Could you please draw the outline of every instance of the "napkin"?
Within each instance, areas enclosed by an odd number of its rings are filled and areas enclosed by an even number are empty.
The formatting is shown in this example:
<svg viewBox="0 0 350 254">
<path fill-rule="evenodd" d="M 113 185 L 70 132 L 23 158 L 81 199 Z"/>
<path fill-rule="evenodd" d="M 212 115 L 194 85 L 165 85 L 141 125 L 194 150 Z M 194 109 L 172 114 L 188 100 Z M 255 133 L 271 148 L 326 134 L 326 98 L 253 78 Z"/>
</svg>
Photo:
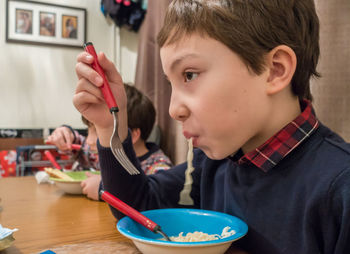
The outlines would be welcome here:
<svg viewBox="0 0 350 254">
<path fill-rule="evenodd" d="M 38 184 L 45 183 L 54 183 L 48 179 L 50 179 L 50 177 L 46 172 L 42 171 L 38 171 L 35 175 L 35 178 Z"/>
<path fill-rule="evenodd" d="M 0 240 L 1 240 L 12 234 L 14 232 L 18 231 L 18 229 L 14 228 L 16 229 L 10 229 L 2 227 L 1 223 L 0 225 Z"/>
</svg>

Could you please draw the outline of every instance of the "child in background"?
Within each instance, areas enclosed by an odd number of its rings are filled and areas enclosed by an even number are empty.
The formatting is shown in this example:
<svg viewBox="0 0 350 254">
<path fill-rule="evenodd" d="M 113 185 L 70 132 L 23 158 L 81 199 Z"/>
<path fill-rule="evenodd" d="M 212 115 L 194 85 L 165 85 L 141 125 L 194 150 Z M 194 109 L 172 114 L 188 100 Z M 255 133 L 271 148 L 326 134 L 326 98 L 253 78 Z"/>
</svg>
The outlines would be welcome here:
<svg viewBox="0 0 350 254">
<path fill-rule="evenodd" d="M 150 135 L 155 124 L 156 116 L 156 112 L 153 104 L 149 98 L 132 85 L 124 84 L 127 100 L 128 126 L 131 132 L 132 143 L 136 154 L 140 162 L 142 170 L 148 175 L 153 174 L 161 170 L 169 169 L 172 165 L 171 161 L 158 146 L 158 145 L 152 142 L 147 142 Z"/>
<path fill-rule="evenodd" d="M 143 94 L 133 86 L 126 84 L 124 84 L 127 100 L 128 124 L 131 134 L 132 144 L 136 155 L 144 173 L 148 175 L 153 174 L 161 170 L 167 170 L 172 166 L 172 162 L 170 160 L 156 144 L 151 142 L 146 142 L 153 128 L 155 121 L 156 112 L 152 102 L 150 101 L 148 97 Z M 90 198 L 94 200 L 100 200 L 99 196 L 99 192 L 103 187 L 100 175 L 88 173 L 88 179 L 82 182 L 83 192 L 85 194 Z"/>
<path fill-rule="evenodd" d="M 128 125 L 131 131 L 132 143 L 137 157 L 145 174 L 153 174 L 160 170 L 164 170 L 168 169 L 172 166 L 172 162 L 156 144 L 152 142 L 147 142 L 155 123 L 156 112 L 153 104 L 148 97 L 143 94 L 135 87 L 124 83 L 127 99 L 127 109 L 129 117 L 128 120 Z M 97 139 L 96 130 L 92 123 L 91 123 L 82 116 L 83 121 L 88 127 L 88 136 L 85 141 L 84 137 L 80 135 L 69 126 L 66 125 L 62 127 L 57 128 L 48 139 L 51 143 L 59 145 L 59 149 L 65 151 L 69 150 L 70 144 L 74 143 L 86 143 L 90 146 L 82 146 L 86 147 L 87 151 L 95 153 L 96 149 L 96 143 Z M 88 178 L 82 182 L 83 192 L 88 197 L 94 200 L 99 200 L 99 191 L 102 187 L 101 180 L 101 176 L 87 172 Z M 97 166 L 95 169 L 99 170 L 99 165 L 95 164 Z"/>
<path fill-rule="evenodd" d="M 312 254 L 342 254 L 350 252 L 350 145 L 320 122 L 317 118 L 311 104 L 310 77 L 319 76 L 316 70 L 319 54 L 319 23 L 313 0 L 256 0 L 252 1 L 230 0 L 173 0 L 169 7 L 164 20 L 164 25 L 158 36 L 163 69 L 171 84 L 172 92 L 169 112 L 172 117 L 181 123 L 184 136 L 193 140 L 194 147 L 192 184 L 186 200 L 180 197 L 185 184 L 186 164 L 181 164 L 153 175 L 129 175 L 114 157 L 109 147 L 109 139 L 113 130 L 113 121 L 100 90 L 103 80 L 90 66 L 94 57 L 83 51 L 77 58 L 76 72 L 79 79 L 73 101 L 76 108 L 96 126 L 99 140 L 98 145 L 103 183 L 106 190 L 138 210 L 177 207 L 187 207 L 214 210 L 237 216 L 249 225 L 248 234 L 233 244 L 248 253 L 279 254 L 295 253 Z M 129 159 L 139 168 L 127 124 L 126 98 L 121 78 L 113 63 L 102 53 L 98 53 L 98 60 L 105 72 L 119 106 L 119 135 Z M 117 219 L 123 216 L 119 211 L 110 208 Z"/>
<path fill-rule="evenodd" d="M 67 154 L 71 154 L 72 158 L 74 162 L 72 166 L 72 170 L 100 170 L 98 159 L 97 149 L 96 144 L 97 137 L 96 130 L 93 124 L 87 120 L 83 115 L 82 117 L 82 121 L 88 128 L 88 133 L 87 137 L 80 134 L 69 125 L 63 125 L 55 129 L 47 139 L 46 143 L 56 145 L 60 152 Z M 73 144 L 78 144 L 82 146 L 81 150 L 72 150 L 71 145 Z"/>
</svg>

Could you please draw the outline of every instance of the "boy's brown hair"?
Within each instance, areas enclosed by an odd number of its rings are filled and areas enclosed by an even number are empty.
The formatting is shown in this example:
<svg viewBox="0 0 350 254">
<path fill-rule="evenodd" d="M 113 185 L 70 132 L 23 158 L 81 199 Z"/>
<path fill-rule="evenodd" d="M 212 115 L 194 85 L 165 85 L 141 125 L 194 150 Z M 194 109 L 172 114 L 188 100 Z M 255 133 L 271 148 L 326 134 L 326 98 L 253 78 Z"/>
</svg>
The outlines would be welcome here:
<svg viewBox="0 0 350 254">
<path fill-rule="evenodd" d="M 128 126 L 130 129 L 134 129 L 139 128 L 141 132 L 141 139 L 146 141 L 150 134 L 153 128 L 155 122 L 156 114 L 155 108 L 151 100 L 145 95 L 137 89 L 137 88 L 130 84 L 124 83 L 127 99 Z M 81 118 L 84 124 L 89 127 L 93 124 L 89 121 L 82 115 Z"/>
<path fill-rule="evenodd" d="M 301 99 L 305 98 L 311 100 L 310 83 L 310 78 L 320 76 L 316 69 L 319 56 L 319 23 L 313 0 L 213 0 L 173 0 L 169 7 L 164 20 L 164 25 L 158 36 L 158 42 L 160 47 L 177 42 L 185 35 L 190 35 L 194 33 L 198 33 L 203 36 L 208 36 L 224 44 L 239 56 L 249 69 L 258 75 L 263 72 L 265 55 L 278 45 L 286 45 L 293 49 L 297 58 L 297 67 L 291 83 L 293 93 Z"/>
<path fill-rule="evenodd" d="M 124 84 L 125 89 L 127 97 L 127 102 L 128 124 L 128 128 L 133 129 L 139 128 L 141 133 L 141 139 L 146 141 L 150 134 L 153 128 L 155 122 L 156 112 L 154 106 L 152 102 L 146 95 L 141 92 L 134 86 L 128 84 Z"/>
</svg>

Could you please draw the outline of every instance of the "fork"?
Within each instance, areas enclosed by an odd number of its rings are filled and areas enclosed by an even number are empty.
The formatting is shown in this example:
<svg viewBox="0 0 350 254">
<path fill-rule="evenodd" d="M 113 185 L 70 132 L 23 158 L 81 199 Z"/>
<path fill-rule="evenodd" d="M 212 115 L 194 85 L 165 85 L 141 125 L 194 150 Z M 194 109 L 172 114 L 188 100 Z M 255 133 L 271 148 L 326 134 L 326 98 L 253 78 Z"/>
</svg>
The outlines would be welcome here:
<svg viewBox="0 0 350 254">
<path fill-rule="evenodd" d="M 62 168 L 58 163 L 51 152 L 49 150 L 45 150 L 44 153 L 46 156 L 50 161 L 52 165 L 56 168 L 60 170 L 62 170 Z"/>
<path fill-rule="evenodd" d="M 114 123 L 114 127 L 112 135 L 110 140 L 110 144 L 111 150 L 117 160 L 130 175 L 135 175 L 140 173 L 131 162 L 125 153 L 120 138 L 118 134 L 118 113 L 119 109 L 115 99 L 111 91 L 110 86 L 106 78 L 103 70 L 99 64 L 98 61 L 97 55 L 94 48 L 93 43 L 87 41 L 84 46 L 85 51 L 92 55 L 95 61 L 90 66 L 103 78 L 104 82 L 100 88 L 107 104 L 113 117 Z"/>
</svg>

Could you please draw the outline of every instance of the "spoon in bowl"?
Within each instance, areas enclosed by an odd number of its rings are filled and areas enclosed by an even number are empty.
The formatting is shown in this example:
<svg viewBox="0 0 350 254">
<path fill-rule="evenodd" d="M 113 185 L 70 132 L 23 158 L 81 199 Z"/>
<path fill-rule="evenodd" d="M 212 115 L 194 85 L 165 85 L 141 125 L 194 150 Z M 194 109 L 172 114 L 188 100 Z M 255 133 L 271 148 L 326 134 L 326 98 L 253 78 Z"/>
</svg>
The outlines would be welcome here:
<svg viewBox="0 0 350 254">
<path fill-rule="evenodd" d="M 139 212 L 122 201 L 108 192 L 101 189 L 100 193 L 101 199 L 105 201 L 112 206 L 124 214 L 128 216 L 148 229 L 153 232 L 161 234 L 167 241 L 171 241 L 171 239 L 162 231 L 160 226 Z"/>
</svg>

